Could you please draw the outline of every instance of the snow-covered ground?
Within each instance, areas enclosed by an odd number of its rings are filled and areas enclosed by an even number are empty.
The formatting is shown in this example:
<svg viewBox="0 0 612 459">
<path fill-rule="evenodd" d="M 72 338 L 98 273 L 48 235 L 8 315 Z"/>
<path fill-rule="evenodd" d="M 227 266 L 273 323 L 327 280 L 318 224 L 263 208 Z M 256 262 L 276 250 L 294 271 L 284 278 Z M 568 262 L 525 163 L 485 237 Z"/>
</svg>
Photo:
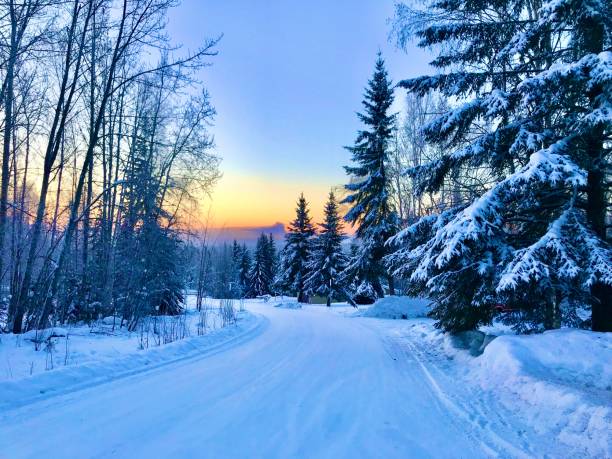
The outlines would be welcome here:
<svg viewBox="0 0 612 459">
<path fill-rule="evenodd" d="M 498 337 L 490 335 L 471 333 L 461 337 L 452 337 L 437 330 L 429 318 L 404 321 L 377 320 L 376 325 L 401 351 L 401 359 L 413 359 L 418 362 L 423 374 L 449 410 L 469 424 L 478 424 L 483 431 L 488 431 L 493 442 L 502 445 L 507 442 L 509 451 L 519 454 L 521 450 L 538 457 L 612 457 L 612 334 L 567 329 L 551 331 L 537 335 L 519 336 L 511 334 L 502 327 L 488 327 L 483 331 L 503 334 Z"/>
<path fill-rule="evenodd" d="M 14 376 L 0 384 L 0 457 L 18 458 L 151 457 L 371 457 L 375 458 L 468 457 L 611 457 L 610 368 L 612 338 L 607 335 L 565 330 L 528 337 L 506 336 L 493 340 L 479 357 L 456 347 L 452 339 L 434 329 L 431 319 L 390 320 L 356 316 L 354 309 L 345 305 L 286 307 L 293 301 L 247 302 L 247 313 L 234 325 L 200 336 L 193 336 L 167 345 L 96 359 L 21 378 Z"/>
<path fill-rule="evenodd" d="M 499 399 L 518 416 L 522 416 L 541 433 L 554 433 L 559 441 L 571 447 L 583 448 L 592 457 L 612 457 L 612 334 L 569 329 L 546 332 L 540 335 L 524 336 L 503 336 L 496 339 L 484 350 L 484 354 L 475 360 L 471 374 L 484 390 L 499 394 Z"/>
<path fill-rule="evenodd" d="M 214 299 L 206 299 L 204 308 L 199 313 L 195 308 L 195 296 L 187 294 L 187 306 L 185 314 L 172 317 L 154 317 L 143 319 L 135 331 L 129 332 L 126 327 L 119 327 L 120 319 L 108 317 L 91 324 L 49 329 L 40 331 L 34 330 L 20 335 L 0 334 L 0 381 L 16 380 L 50 370 L 70 366 L 88 364 L 103 361 L 110 361 L 149 349 L 163 346 L 176 341 L 203 335 L 209 335 L 223 327 L 222 317 L 219 311 L 219 301 Z M 240 313 L 240 301 L 234 301 L 235 310 Z M 238 316 L 243 324 L 247 314 L 243 312 Z"/>
</svg>

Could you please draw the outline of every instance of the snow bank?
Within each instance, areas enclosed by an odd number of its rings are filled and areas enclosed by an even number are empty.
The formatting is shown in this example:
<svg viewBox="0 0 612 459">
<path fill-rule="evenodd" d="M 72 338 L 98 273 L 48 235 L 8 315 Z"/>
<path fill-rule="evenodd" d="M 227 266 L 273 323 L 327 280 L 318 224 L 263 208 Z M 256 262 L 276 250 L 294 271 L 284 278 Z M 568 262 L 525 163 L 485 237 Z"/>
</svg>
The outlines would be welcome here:
<svg viewBox="0 0 612 459">
<path fill-rule="evenodd" d="M 449 373 L 455 384 L 472 387 L 477 395 L 466 405 L 476 411 L 480 400 L 492 398 L 516 418 L 521 419 L 540 435 L 553 438 L 567 450 L 567 457 L 591 457 L 612 458 L 612 334 L 568 329 L 551 331 L 535 335 L 512 335 L 502 326 L 484 327 L 480 331 L 454 336 L 434 328 L 434 320 L 414 319 L 406 321 L 380 324 L 391 336 L 409 344 Z M 490 332 L 503 334 L 494 339 Z"/>
<path fill-rule="evenodd" d="M 358 311 L 355 315 L 366 317 L 371 317 L 389 319 L 404 319 L 421 317 L 425 317 L 428 311 L 430 302 L 428 300 L 403 296 L 390 296 L 377 300 L 373 305 L 366 309 Z"/>
<path fill-rule="evenodd" d="M 111 357 L 103 357 L 81 364 L 61 367 L 22 378 L 0 381 L 0 411 L 25 405 L 37 400 L 101 384 L 112 380 L 129 376 L 181 361 L 199 358 L 216 353 L 256 336 L 265 328 L 267 321 L 262 317 L 246 312 L 239 312 L 236 324 L 212 331 L 202 336 L 193 336 L 161 346 Z"/>
<path fill-rule="evenodd" d="M 472 374 L 484 389 L 493 390 L 510 410 L 517 411 L 541 433 L 555 432 L 559 440 L 596 457 L 612 457 L 612 334 L 563 329 L 538 335 L 518 336 L 501 336 L 491 342 L 480 357 L 475 359 Z"/>
</svg>

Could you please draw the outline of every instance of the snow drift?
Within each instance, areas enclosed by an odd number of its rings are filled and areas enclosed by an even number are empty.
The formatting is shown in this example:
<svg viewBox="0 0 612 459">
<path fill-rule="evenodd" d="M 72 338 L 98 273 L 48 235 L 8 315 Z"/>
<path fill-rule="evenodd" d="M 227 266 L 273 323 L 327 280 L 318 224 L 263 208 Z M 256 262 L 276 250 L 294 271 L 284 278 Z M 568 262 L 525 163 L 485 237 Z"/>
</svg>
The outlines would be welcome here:
<svg viewBox="0 0 612 459">
<path fill-rule="evenodd" d="M 412 318 L 425 317 L 428 311 L 430 303 L 427 299 L 415 298 L 403 296 L 389 296 L 378 300 L 370 307 L 366 309 L 358 311 L 357 315 L 365 317 L 369 317 L 389 319 L 407 319 Z"/>
<path fill-rule="evenodd" d="M 586 331 L 565 329 L 546 332 L 538 335 L 516 336 L 501 336 L 491 342 L 480 357 L 476 358 L 472 373 L 484 389 L 493 390 L 509 409 L 520 412 L 540 432 L 557 432 L 560 441 L 583 450 L 587 454 L 598 457 L 612 457 L 612 334 L 598 333 Z"/>
</svg>

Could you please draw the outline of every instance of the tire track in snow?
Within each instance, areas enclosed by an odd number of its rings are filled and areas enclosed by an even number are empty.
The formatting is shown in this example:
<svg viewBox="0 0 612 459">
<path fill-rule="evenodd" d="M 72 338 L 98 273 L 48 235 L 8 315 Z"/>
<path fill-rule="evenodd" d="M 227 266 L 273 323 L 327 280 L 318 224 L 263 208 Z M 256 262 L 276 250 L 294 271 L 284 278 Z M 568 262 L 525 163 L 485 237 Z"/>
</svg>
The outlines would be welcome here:
<svg viewBox="0 0 612 459">
<path fill-rule="evenodd" d="M 444 356 L 423 347 L 419 341 L 409 334 L 402 333 L 398 336 L 392 336 L 387 327 L 375 326 L 389 347 L 389 355 L 395 360 L 406 362 L 414 362 L 427 381 L 431 392 L 448 411 L 461 421 L 459 425 L 471 425 L 468 434 L 481 443 L 484 451 L 492 457 L 540 457 L 544 458 L 565 457 L 569 453 L 561 448 L 548 437 L 536 432 L 524 423 L 516 413 L 503 407 L 492 394 L 478 386 L 472 386 L 470 382 L 459 379 L 450 372 L 452 364 L 443 360 Z"/>
<path fill-rule="evenodd" d="M 514 457 L 528 459 L 533 457 L 533 453 L 524 451 L 495 433 L 488 425 L 490 423 L 481 415 L 480 419 L 476 419 L 470 413 L 468 409 L 456 399 L 452 399 L 439 384 L 437 379 L 432 374 L 427 367 L 413 344 L 408 341 L 403 342 L 407 351 L 410 352 L 416 362 L 429 382 L 433 393 L 448 410 L 471 426 L 471 432 L 476 437 L 481 437 L 480 433 L 485 433 L 488 441 L 481 438 L 477 438 L 487 454 L 493 454 L 497 457 L 504 457 L 504 452 L 508 452 Z M 396 345 L 403 346 L 396 342 Z"/>
</svg>

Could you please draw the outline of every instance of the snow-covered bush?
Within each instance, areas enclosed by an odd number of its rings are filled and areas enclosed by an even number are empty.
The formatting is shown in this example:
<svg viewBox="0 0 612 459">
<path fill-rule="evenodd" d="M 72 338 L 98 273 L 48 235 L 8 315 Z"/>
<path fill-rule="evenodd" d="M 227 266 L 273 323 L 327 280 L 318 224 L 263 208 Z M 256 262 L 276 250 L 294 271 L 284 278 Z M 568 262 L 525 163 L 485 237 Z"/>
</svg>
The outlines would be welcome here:
<svg viewBox="0 0 612 459">
<path fill-rule="evenodd" d="M 368 305 L 374 303 L 378 297 L 371 283 L 364 280 L 359 285 L 355 291 L 353 298 L 354 302 L 359 305 Z"/>
</svg>

